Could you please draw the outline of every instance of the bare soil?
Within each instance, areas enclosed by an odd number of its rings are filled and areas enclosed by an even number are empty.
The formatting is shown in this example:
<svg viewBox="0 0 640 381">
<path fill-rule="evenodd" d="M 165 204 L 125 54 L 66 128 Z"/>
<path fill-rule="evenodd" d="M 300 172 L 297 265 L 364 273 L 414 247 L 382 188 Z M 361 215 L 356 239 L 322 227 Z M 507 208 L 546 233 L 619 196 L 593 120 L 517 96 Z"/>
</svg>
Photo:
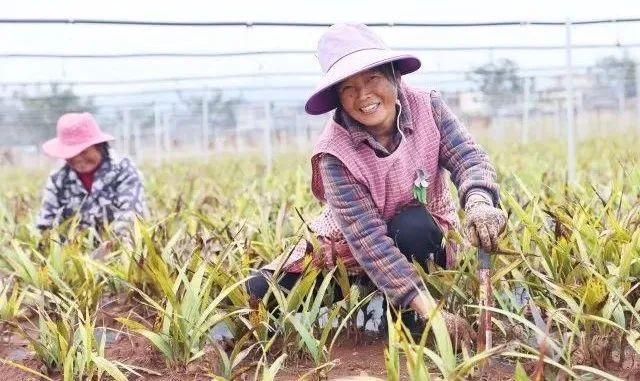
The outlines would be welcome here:
<svg viewBox="0 0 640 381">
<path fill-rule="evenodd" d="M 131 333 L 115 319 L 121 316 L 153 323 L 155 316 L 139 304 L 120 296 L 102 301 L 96 320 L 96 327 L 107 327 L 106 359 L 153 371 L 152 374 L 138 369 L 139 375 L 130 375 L 130 380 L 169 381 L 192 381 L 211 380 L 214 374 L 218 374 L 216 353 L 211 346 L 205 349 L 205 356 L 185 367 L 172 368 L 168 367 L 163 356 L 147 339 Z M 384 350 L 387 343 L 385 338 L 379 338 L 362 333 L 356 341 L 353 337 L 345 336 L 336 346 L 332 357 L 335 361 L 335 365 L 329 373 L 330 379 L 340 379 L 344 377 L 367 375 L 386 379 L 386 371 L 384 360 Z M 62 374 L 47 374 L 45 369 L 28 347 L 27 343 L 17 334 L 5 333 L 0 342 L 0 359 L 6 359 L 0 366 L 0 381 L 22 381 L 41 380 L 41 378 L 6 362 L 6 360 L 22 365 L 46 375 L 56 381 L 61 380 Z M 303 359 L 295 361 L 289 361 L 279 373 L 278 380 L 296 380 L 314 368 L 311 360 Z M 253 379 L 254 369 L 249 369 L 246 375 L 239 379 Z M 26 320 L 20 323 L 27 325 Z"/>
<path fill-rule="evenodd" d="M 382 379 L 386 379 L 386 367 L 384 361 L 384 351 L 387 345 L 386 338 L 382 338 L 371 336 L 366 336 L 356 341 L 352 340 L 345 336 L 333 351 L 332 358 L 335 362 L 335 366 L 328 373 L 329 379 L 336 380 L 345 378 L 358 376 L 367 377 L 374 377 Z M 288 381 L 298 380 L 302 376 L 314 368 L 310 361 L 302 361 L 300 362 L 291 364 L 279 373 L 279 380 Z M 408 379 L 404 377 L 401 379 Z"/>
<path fill-rule="evenodd" d="M 131 375 L 130 380 L 169 381 L 198 381 L 211 380 L 213 374 L 216 374 L 217 364 L 215 353 L 212 348 L 208 348 L 206 355 L 201 359 L 184 368 L 168 368 L 162 355 L 144 338 L 126 333 L 122 333 L 117 340 L 108 345 L 105 355 L 108 359 L 139 367 L 148 369 L 161 375 L 150 374 L 139 370 L 140 376 Z M 334 349 L 333 358 L 336 364 L 329 373 L 330 380 L 353 376 L 370 376 L 386 379 L 386 370 L 384 362 L 384 350 L 386 346 L 386 340 L 383 338 L 374 340 L 362 340 L 358 345 L 345 340 Z M 25 342 L 13 335 L 11 342 L 0 342 L 0 358 L 9 359 L 39 372 L 46 373 L 39 362 L 29 350 Z M 295 362 L 291 362 L 279 373 L 278 380 L 297 380 L 303 375 L 314 368 L 310 360 L 300 360 Z M 40 378 L 8 364 L 0 364 L 0 380 L 20 381 L 40 380 Z M 60 374 L 49 374 L 48 376 L 57 381 L 62 379 Z M 245 379 L 252 379 L 253 375 L 248 373 Z"/>
<path fill-rule="evenodd" d="M 205 348 L 205 356 L 185 367 L 168 367 L 163 356 L 144 338 L 126 331 L 115 318 L 124 316 L 153 322 L 155 317 L 141 307 L 125 300 L 112 300 L 101 307 L 95 325 L 109 328 L 106 355 L 108 359 L 152 371 L 138 370 L 139 375 L 130 375 L 130 380 L 170 381 L 198 381 L 211 380 L 214 374 L 219 374 L 216 353 L 211 347 Z M 357 339 L 350 335 L 344 335 L 333 350 L 332 357 L 334 364 L 328 373 L 329 379 L 334 380 L 363 379 L 386 379 L 386 369 L 384 359 L 384 351 L 387 345 L 387 338 L 361 333 Z M 601 343 L 596 338 L 591 342 L 576 350 L 571 359 L 577 364 L 587 365 L 604 370 L 625 379 L 640 381 L 640 356 L 630 347 L 618 339 L 613 342 Z M 20 336 L 5 332 L 0 339 L 0 381 L 20 381 L 41 380 L 38 376 L 29 373 L 9 363 L 13 362 L 42 373 L 47 372 Z M 492 361 L 469 379 L 478 380 L 509 380 L 513 378 L 514 364 L 502 361 Z M 305 359 L 289 360 L 276 379 L 285 381 L 298 380 L 301 376 L 311 373 L 314 367 L 309 359 Z M 536 361 L 524 364 L 525 371 L 531 375 L 536 371 Z M 239 376 L 240 381 L 253 379 L 255 369 L 249 368 L 246 374 Z M 54 380 L 61 380 L 61 374 L 47 374 Z M 408 380 L 406 374 L 401 374 L 401 379 Z"/>
</svg>

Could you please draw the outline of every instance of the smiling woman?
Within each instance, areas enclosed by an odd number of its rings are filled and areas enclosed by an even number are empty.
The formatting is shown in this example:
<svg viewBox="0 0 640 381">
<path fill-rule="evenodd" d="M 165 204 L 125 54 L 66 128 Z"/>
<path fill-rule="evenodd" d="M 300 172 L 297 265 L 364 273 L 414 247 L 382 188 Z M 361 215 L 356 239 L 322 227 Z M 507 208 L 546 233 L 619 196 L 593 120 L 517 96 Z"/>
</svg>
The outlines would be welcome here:
<svg viewBox="0 0 640 381">
<path fill-rule="evenodd" d="M 387 64 L 352 76 L 338 84 L 337 89 L 340 103 L 343 109 L 357 121 L 368 128 L 368 132 L 379 142 L 390 150 L 392 142 L 393 128 L 396 112 L 397 89 L 392 64 Z"/>
<path fill-rule="evenodd" d="M 143 216 L 146 211 L 146 203 L 140 173 L 128 158 L 118 160 L 108 145 L 108 141 L 113 140 L 112 136 L 102 132 L 92 115 L 88 113 L 69 113 L 60 117 L 57 124 L 57 137 L 45 142 L 42 147 L 45 153 L 52 157 L 65 160 L 65 165 L 51 175 L 45 188 L 41 210 L 36 225 L 42 230 L 46 230 L 74 216 L 78 216 L 81 228 L 102 229 L 106 223 L 113 223 L 113 230 L 120 235 L 126 234 L 128 226 L 136 216 Z"/>
<path fill-rule="evenodd" d="M 281 279 L 281 286 L 286 287 L 297 279 L 304 270 L 305 257 L 310 256 L 314 265 L 323 268 L 333 267 L 339 259 L 343 262 L 351 275 L 370 281 L 384 293 L 389 302 L 401 307 L 411 307 L 424 320 L 431 312 L 420 277 L 411 262 L 416 261 L 427 272 L 430 259 L 443 268 L 454 267 L 459 246 L 448 232 L 460 230 L 456 209 L 448 188 L 445 171 L 449 171 L 466 212 L 465 231 L 471 243 L 490 251 L 495 250 L 506 221 L 505 213 L 497 208 L 499 197 L 495 171 L 486 154 L 452 113 L 436 91 L 413 88 L 403 83 L 401 76 L 416 71 L 421 65 L 416 57 L 390 50 L 367 26 L 360 24 L 333 25 L 321 38 L 318 45 L 318 55 L 324 74 L 320 84 L 308 99 L 305 108 L 309 114 L 321 114 L 336 109 L 314 149 L 312 159 L 312 190 L 317 199 L 327 205 L 324 211 L 310 226 L 321 245 L 315 256 L 312 245 L 304 240 L 300 241 L 291 253 L 287 252 L 267 267 L 247 284 L 250 292 L 257 297 L 263 297 L 269 275 L 278 268 L 288 273 Z M 445 312 L 444 317 L 450 332 L 457 341 L 470 339 L 473 335 L 464 319 Z"/>
</svg>

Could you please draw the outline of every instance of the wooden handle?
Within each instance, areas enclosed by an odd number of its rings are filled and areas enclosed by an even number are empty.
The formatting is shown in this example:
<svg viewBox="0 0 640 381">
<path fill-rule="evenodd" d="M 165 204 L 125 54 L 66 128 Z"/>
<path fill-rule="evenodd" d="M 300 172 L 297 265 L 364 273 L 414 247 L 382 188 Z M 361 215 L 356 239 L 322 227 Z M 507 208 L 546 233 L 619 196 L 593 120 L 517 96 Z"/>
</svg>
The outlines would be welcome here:
<svg viewBox="0 0 640 381">
<path fill-rule="evenodd" d="M 478 251 L 478 268 L 481 269 L 490 269 L 490 255 L 488 252 L 481 248 L 479 248 Z"/>
<path fill-rule="evenodd" d="M 480 312 L 478 324 L 477 348 L 478 352 L 490 349 L 492 345 L 491 316 L 491 311 L 487 310 L 486 307 L 492 307 L 492 293 L 490 267 L 490 257 L 489 253 L 482 249 L 478 249 L 478 268 L 479 290 L 479 306 L 484 307 Z"/>
</svg>

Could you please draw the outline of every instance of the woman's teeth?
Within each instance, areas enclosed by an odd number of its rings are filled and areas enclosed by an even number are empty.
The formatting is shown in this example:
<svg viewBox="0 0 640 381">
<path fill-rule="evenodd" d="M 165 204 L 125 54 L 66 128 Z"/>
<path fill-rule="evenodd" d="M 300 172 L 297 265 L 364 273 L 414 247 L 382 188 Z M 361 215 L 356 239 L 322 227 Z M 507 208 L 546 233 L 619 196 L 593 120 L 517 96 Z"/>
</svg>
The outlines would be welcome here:
<svg viewBox="0 0 640 381">
<path fill-rule="evenodd" d="M 379 105 L 379 103 L 374 103 L 360 108 L 360 111 L 365 114 L 370 114 L 376 111 Z"/>
</svg>

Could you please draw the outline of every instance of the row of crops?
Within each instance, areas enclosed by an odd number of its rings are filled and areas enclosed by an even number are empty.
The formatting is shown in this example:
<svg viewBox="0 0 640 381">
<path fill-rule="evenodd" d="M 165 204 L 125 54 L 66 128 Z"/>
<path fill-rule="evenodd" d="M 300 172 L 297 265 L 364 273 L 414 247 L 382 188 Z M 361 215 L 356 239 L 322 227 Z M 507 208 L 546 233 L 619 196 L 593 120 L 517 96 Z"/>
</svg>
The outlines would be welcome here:
<svg viewBox="0 0 640 381">
<path fill-rule="evenodd" d="M 42 236 L 33 225 L 47 171 L 21 168 L 0 168 L 0 314 L 3 337 L 18 337 L 28 342 L 31 362 L 4 358 L 3 364 L 42 379 L 87 380 L 159 377 L 162 372 L 108 356 L 115 337 L 140 337 L 161 355 L 168 369 L 181 369 L 213 359 L 204 379 L 276 379 L 292 364 L 304 361 L 309 370 L 297 376 L 309 379 L 327 378 L 338 363 L 332 354 L 346 339 L 360 336 L 357 315 L 377 294 L 351 283 L 343 266 L 326 273 L 310 268 L 290 292 L 271 285 L 265 300 L 251 300 L 244 285 L 253 272 L 309 233 L 305 224 L 322 208 L 310 194 L 307 156 L 292 153 L 277 158 L 271 174 L 265 174 L 259 157 L 216 157 L 207 163 L 190 161 L 142 165 L 151 217 L 134 223 L 129 241 L 114 240 L 109 231 L 99 238 L 78 230 L 72 220 Z M 565 183 L 563 142 L 552 141 L 524 146 L 487 146 L 499 172 L 503 206 L 510 218 L 498 252 L 492 260 L 494 348 L 483 352 L 453 344 L 439 313 L 433 315 L 422 338 L 413 337 L 391 311 L 387 311 L 386 350 L 379 360 L 387 370 L 388 380 L 483 379 L 486 366 L 498 366 L 508 379 L 620 379 L 640 372 L 640 320 L 638 280 L 640 269 L 640 137 L 634 134 L 581 141 L 578 152 L 579 184 Z M 457 268 L 449 270 L 435 269 L 421 275 L 438 307 L 453 311 L 475 325 L 479 312 L 475 249 L 462 254 Z M 223 325 L 234 337 L 224 342 L 213 340 L 211 331 Z M 107 325 L 102 318 L 107 312 L 112 318 Z M 344 297 L 334 303 L 336 293 Z"/>
</svg>

